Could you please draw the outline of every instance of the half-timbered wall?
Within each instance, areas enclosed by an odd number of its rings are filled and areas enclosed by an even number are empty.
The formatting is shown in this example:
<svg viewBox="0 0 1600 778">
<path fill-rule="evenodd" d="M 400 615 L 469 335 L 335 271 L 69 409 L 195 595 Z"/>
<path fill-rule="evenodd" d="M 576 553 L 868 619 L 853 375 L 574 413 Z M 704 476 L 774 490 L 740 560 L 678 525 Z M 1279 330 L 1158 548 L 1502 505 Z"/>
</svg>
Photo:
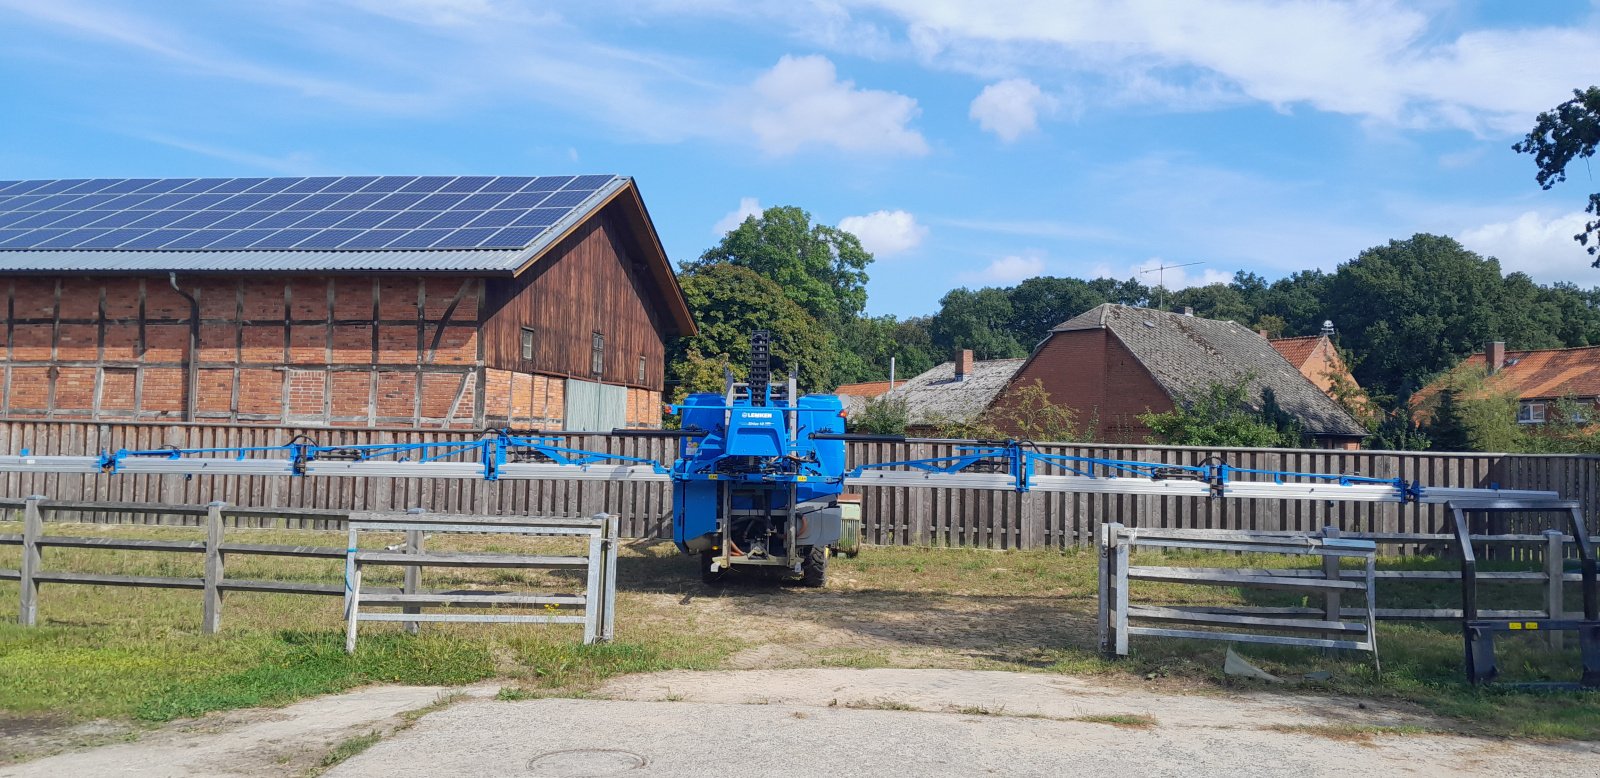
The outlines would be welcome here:
<svg viewBox="0 0 1600 778">
<path fill-rule="evenodd" d="M 479 318 L 482 280 L 462 277 L 179 277 L 180 288 L 197 298 L 199 321 L 193 392 L 189 386 L 190 303 L 163 277 L 18 277 L 2 280 L 6 303 L 3 413 L 10 417 L 155 419 L 366 426 L 469 427 L 482 421 Z"/>
</svg>

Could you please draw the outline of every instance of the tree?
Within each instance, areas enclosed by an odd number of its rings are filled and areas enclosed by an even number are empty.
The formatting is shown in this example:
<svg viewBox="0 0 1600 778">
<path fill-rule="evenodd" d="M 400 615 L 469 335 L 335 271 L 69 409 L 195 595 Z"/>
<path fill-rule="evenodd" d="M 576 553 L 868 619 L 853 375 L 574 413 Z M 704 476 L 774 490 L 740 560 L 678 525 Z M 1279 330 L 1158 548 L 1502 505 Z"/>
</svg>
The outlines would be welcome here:
<svg viewBox="0 0 1600 778">
<path fill-rule="evenodd" d="M 1236 385 L 1214 384 L 1205 390 L 1180 400 L 1170 412 L 1141 414 L 1138 420 L 1152 431 L 1151 442 L 1179 445 L 1242 447 L 1298 447 L 1301 443 L 1301 432 L 1297 424 L 1277 407 L 1275 399 L 1265 393 L 1258 406 L 1248 395 L 1244 381 Z"/>
<path fill-rule="evenodd" d="M 1376 395 L 1392 396 L 1402 403 L 1431 376 L 1454 366 L 1463 357 L 1473 352 L 1500 332 L 1504 286 L 1498 262 L 1467 250 L 1452 238 L 1422 234 L 1367 250 L 1339 267 L 1325 290 L 1325 305 L 1342 332 L 1342 344 L 1360 356 L 1352 367 L 1358 382 Z"/>
<path fill-rule="evenodd" d="M 975 291 L 961 288 L 949 292 L 941 300 L 940 312 L 934 316 L 930 326 L 933 345 L 941 353 L 947 355 L 958 349 L 972 349 L 978 359 L 1012 358 L 1024 356 L 1029 352 L 1018 341 L 1010 329 L 1010 324 L 1014 311 L 1005 289 L 989 287 Z"/>
<path fill-rule="evenodd" d="M 886 397 L 870 398 L 860 410 L 854 413 L 848 420 L 851 431 L 860 433 L 894 435 L 904 434 L 909 422 L 909 415 L 906 402 L 902 399 Z"/>
<path fill-rule="evenodd" d="M 725 363 L 740 377 L 744 374 L 748 357 L 748 342 L 751 332 L 762 329 L 771 331 L 775 379 L 792 366 L 798 370 L 801 387 L 807 391 L 830 391 L 834 386 L 831 373 L 832 339 L 803 308 L 788 298 L 777 284 L 747 268 L 728 264 L 700 264 L 679 274 L 679 283 L 700 327 L 697 336 L 676 339 L 668 348 L 667 379 L 675 388 L 674 396 L 680 398 L 690 391 L 722 391 L 721 365 Z"/>
<path fill-rule="evenodd" d="M 1408 407 L 1403 407 L 1384 415 L 1374 428 L 1366 443 L 1368 449 L 1394 451 L 1422 451 L 1432 449 L 1432 440 L 1415 420 Z"/>
<path fill-rule="evenodd" d="M 1207 285 L 1182 289 L 1170 296 L 1172 310 L 1181 310 L 1186 307 L 1193 308 L 1196 316 L 1221 320 L 1232 320 L 1248 326 L 1257 314 L 1238 289 L 1226 284 L 1215 283 Z"/>
<path fill-rule="evenodd" d="M 1441 391 L 1436 405 L 1432 410 L 1425 429 L 1433 450 L 1444 451 L 1466 451 L 1471 449 L 1470 435 L 1460 408 L 1460 391 L 1454 386 Z"/>
<path fill-rule="evenodd" d="M 902 380 L 922 373 L 941 361 L 933 358 L 931 339 L 927 330 L 927 316 L 898 322 L 893 316 L 856 318 L 846 323 L 837 342 L 833 378 L 837 384 L 890 379 L 890 365 L 893 358 L 897 377 Z"/>
<path fill-rule="evenodd" d="M 1006 291 L 1012 311 L 1008 326 L 1009 331 L 1022 347 L 1030 349 L 1049 335 L 1053 327 L 1098 305 L 1108 302 L 1108 298 L 1089 283 L 1079 279 L 1041 276 L 1025 280 Z"/>
<path fill-rule="evenodd" d="M 1567 167 L 1574 160 L 1591 158 L 1600 144 L 1600 87 L 1592 86 L 1585 90 L 1574 90 L 1574 97 L 1551 110 L 1538 114 L 1534 127 L 1523 140 L 1513 145 L 1514 151 L 1533 155 L 1538 169 L 1536 180 L 1545 191 L 1565 180 Z M 1586 212 L 1597 217 L 1585 224 L 1583 231 L 1572 237 L 1595 258 L 1591 266 L 1600 267 L 1600 239 L 1591 246 L 1590 238 L 1600 232 L 1600 193 L 1590 194 Z"/>
<path fill-rule="evenodd" d="M 873 259 L 854 235 L 831 226 L 811 223 L 811 215 L 799 207 L 781 206 L 766 209 L 759 217 L 752 215 L 694 261 L 683 263 L 684 270 L 724 263 L 746 268 L 776 283 L 786 296 L 835 333 L 849 320 L 861 314 L 866 304 L 866 269 Z"/>
<path fill-rule="evenodd" d="M 1494 391 L 1487 383 L 1485 371 L 1477 366 L 1460 366 L 1446 375 L 1442 388 L 1432 405 L 1426 430 L 1435 450 L 1451 451 L 1516 452 L 1524 449 L 1523 431 L 1517 421 L 1518 400 L 1514 394 Z"/>
<path fill-rule="evenodd" d="M 1032 384 L 1008 388 L 998 402 L 993 403 L 981 418 L 985 427 L 998 433 L 982 437 L 1014 437 L 1025 440 L 1043 442 L 1071 442 L 1085 439 L 1085 426 L 1079 424 L 1075 411 L 1070 407 L 1054 403 L 1040 380 L 1036 379 Z"/>
</svg>

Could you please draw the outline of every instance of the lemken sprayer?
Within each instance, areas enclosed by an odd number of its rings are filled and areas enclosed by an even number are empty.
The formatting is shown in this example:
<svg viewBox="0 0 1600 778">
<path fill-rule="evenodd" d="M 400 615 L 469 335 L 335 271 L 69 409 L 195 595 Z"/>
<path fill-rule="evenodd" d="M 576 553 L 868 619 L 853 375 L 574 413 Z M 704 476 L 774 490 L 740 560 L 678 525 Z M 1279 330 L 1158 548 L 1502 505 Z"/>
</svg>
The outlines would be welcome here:
<svg viewBox="0 0 1600 778">
<path fill-rule="evenodd" d="M 727 376 L 724 394 L 696 393 L 675 409 L 682 413 L 682 446 L 672 471 L 674 486 L 674 541 L 683 552 L 699 556 L 703 580 L 716 583 L 735 567 L 750 567 L 816 587 L 825 586 L 828 557 L 841 535 L 841 512 L 837 503 L 845 475 L 845 441 L 817 437 L 844 433 L 842 402 L 834 395 L 798 395 L 796 378 L 792 370 L 785 385 L 774 386 L 771 377 L 770 333 L 758 330 L 751 338 L 750 372 L 744 383 Z"/>
</svg>

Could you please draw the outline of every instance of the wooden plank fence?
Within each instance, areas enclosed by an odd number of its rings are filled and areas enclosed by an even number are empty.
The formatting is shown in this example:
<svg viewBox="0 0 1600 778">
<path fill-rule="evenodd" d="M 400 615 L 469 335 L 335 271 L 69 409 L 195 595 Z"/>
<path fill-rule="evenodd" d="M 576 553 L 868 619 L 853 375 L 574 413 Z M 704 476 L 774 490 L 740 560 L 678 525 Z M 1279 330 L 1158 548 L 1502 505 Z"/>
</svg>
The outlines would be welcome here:
<svg viewBox="0 0 1600 778">
<path fill-rule="evenodd" d="M 913 544 L 1014 548 L 1093 546 L 1099 526 L 1107 522 L 1143 527 L 1311 532 L 1330 525 L 1346 532 L 1447 533 L 1449 519 L 1442 506 L 1189 498 L 1136 495 L 1016 493 L 973 490 L 872 487 L 863 489 L 863 542 L 888 545 Z M 400 511 L 420 507 L 430 513 L 588 517 L 603 512 L 619 516 L 623 537 L 654 538 L 671 536 L 671 489 L 666 483 L 635 483 L 316 478 L 298 479 L 264 476 L 107 476 L 0 473 L 0 496 L 16 499 L 38 493 L 60 501 L 151 502 L 194 505 L 217 501 L 259 509 L 283 508 L 346 511 Z M 1040 444 L 1043 452 L 1196 465 L 1216 456 L 1237 467 L 1404 478 L 1430 486 L 1548 489 L 1582 502 L 1589 514 L 1600 512 L 1600 456 L 1208 448 L 1085 444 Z M 280 446 L 302 433 L 325 445 L 457 440 L 472 433 L 390 429 L 41 421 L 0 421 L 0 451 L 16 453 L 25 447 L 39 454 L 88 454 L 121 448 Z M 675 441 L 577 434 L 568 440 L 573 447 L 669 461 L 675 455 Z M 849 443 L 849 462 L 897 461 L 949 454 L 954 444 Z M 1512 517 L 1498 531 L 1534 534 L 1545 529 L 1541 519 Z M 151 517 L 106 511 L 95 520 L 114 522 L 154 521 Z"/>
</svg>

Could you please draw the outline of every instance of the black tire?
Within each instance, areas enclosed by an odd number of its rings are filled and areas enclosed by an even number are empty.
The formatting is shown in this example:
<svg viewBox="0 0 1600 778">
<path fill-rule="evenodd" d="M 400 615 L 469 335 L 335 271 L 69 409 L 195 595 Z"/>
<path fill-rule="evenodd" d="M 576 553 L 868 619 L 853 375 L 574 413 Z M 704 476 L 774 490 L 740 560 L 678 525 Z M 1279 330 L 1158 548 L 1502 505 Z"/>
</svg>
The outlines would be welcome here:
<svg viewBox="0 0 1600 778">
<path fill-rule="evenodd" d="M 801 585 L 810 588 L 821 588 L 826 586 L 826 576 L 828 555 L 826 546 L 809 546 L 803 547 L 802 572 Z"/>
<path fill-rule="evenodd" d="M 726 567 L 712 571 L 712 563 L 719 555 L 711 551 L 703 551 L 700 556 L 700 570 L 703 583 L 710 585 L 717 585 L 723 582 L 727 573 Z"/>
</svg>

